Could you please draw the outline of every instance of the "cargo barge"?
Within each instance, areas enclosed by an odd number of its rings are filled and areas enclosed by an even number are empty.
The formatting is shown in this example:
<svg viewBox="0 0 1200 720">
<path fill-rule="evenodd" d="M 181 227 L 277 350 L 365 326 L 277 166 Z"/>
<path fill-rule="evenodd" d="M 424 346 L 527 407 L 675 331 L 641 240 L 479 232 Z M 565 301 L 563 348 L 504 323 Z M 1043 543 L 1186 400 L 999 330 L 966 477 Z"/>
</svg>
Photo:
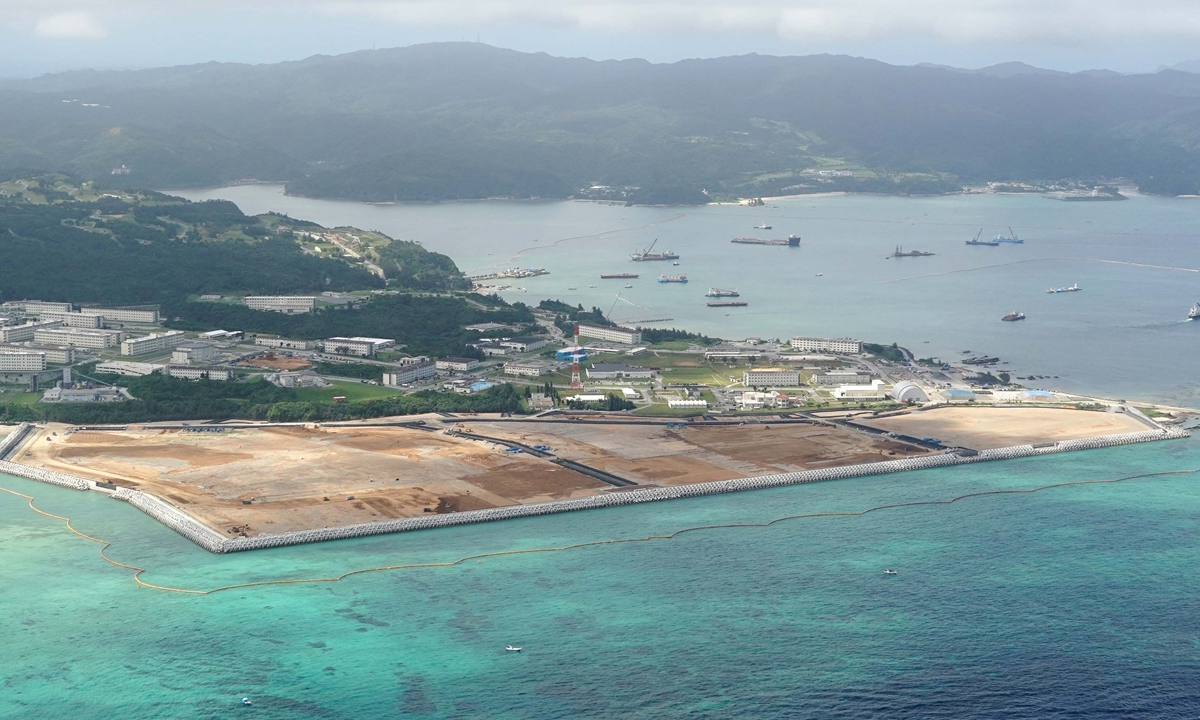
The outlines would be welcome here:
<svg viewBox="0 0 1200 720">
<path fill-rule="evenodd" d="M 748 305 L 748 302 L 744 301 L 711 301 L 707 303 L 707 307 L 743 307 Z"/>
<path fill-rule="evenodd" d="M 631 255 L 632 261 L 654 261 L 677 260 L 680 256 L 670 251 L 658 252 L 656 253 L 652 251 L 657 242 L 656 238 L 649 247 L 640 252 Z"/>
<path fill-rule="evenodd" d="M 660 275 L 656 282 L 663 283 L 680 283 L 685 284 L 689 281 L 686 275 L 671 276 L 669 275 Z"/>
<path fill-rule="evenodd" d="M 799 247 L 802 237 L 795 235 L 790 235 L 785 239 L 738 238 L 731 239 L 731 242 L 735 244 L 747 244 L 775 246 Z"/>
<path fill-rule="evenodd" d="M 636 279 L 640 276 L 635 273 L 617 273 L 613 274 L 601 274 L 599 279 Z"/>
<path fill-rule="evenodd" d="M 740 293 L 736 290 L 726 290 L 713 287 L 715 288 L 710 288 L 705 297 L 721 298 L 724 297 L 739 297 Z"/>
</svg>

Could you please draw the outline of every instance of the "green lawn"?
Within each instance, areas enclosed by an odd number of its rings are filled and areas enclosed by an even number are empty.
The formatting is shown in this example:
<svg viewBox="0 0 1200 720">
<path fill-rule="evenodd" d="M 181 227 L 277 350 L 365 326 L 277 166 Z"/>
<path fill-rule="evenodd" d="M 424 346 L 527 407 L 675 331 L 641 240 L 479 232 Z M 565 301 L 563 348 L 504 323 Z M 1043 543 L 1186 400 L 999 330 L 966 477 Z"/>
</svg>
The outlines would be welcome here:
<svg viewBox="0 0 1200 720">
<path fill-rule="evenodd" d="M 10 392 L 0 393 L 0 404 L 9 404 L 32 405 L 42 398 L 43 392 L 20 392 L 16 393 Z"/>
<path fill-rule="evenodd" d="M 402 393 L 396 389 L 368 384 L 342 381 L 333 381 L 329 387 L 321 388 L 297 388 L 296 393 L 300 402 L 332 402 L 333 396 L 345 396 L 349 402 L 395 396 Z"/>
</svg>

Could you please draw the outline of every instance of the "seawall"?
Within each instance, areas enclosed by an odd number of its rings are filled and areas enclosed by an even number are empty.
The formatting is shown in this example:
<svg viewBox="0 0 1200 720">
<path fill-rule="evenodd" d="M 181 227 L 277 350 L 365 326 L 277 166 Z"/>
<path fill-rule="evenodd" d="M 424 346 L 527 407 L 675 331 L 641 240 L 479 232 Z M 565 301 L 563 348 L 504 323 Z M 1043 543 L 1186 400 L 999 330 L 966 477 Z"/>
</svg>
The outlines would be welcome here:
<svg viewBox="0 0 1200 720">
<path fill-rule="evenodd" d="M 1176 428 L 1160 429 L 1141 432 L 987 450 L 971 455 L 949 453 L 863 464 L 678 486 L 635 489 L 589 497 L 409 518 L 321 529 L 262 535 L 249 538 L 227 538 L 163 500 L 136 490 L 120 488 L 110 496 L 114 499 L 126 501 L 209 552 L 228 553 L 493 521 L 775 487 L 1018 458 L 1190 437 L 1187 431 Z M 87 480 L 8 462 L 0 462 L 0 472 L 84 491 L 95 485 Z M 7 443 L 11 453 L 22 441 L 9 442 L 0 445 L 0 458 Z"/>
</svg>

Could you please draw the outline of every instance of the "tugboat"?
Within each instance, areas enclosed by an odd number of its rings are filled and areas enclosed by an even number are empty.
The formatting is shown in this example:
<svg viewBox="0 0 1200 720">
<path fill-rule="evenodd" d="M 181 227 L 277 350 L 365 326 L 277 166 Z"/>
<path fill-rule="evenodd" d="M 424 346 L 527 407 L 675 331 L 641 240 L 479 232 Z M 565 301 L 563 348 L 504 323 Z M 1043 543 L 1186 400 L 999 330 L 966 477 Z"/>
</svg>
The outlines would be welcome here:
<svg viewBox="0 0 1200 720">
<path fill-rule="evenodd" d="M 983 231 L 982 227 L 973 240 L 966 240 L 966 245 L 971 246 L 981 246 L 998 247 L 1000 243 L 996 241 L 981 241 L 980 237 Z"/>
<path fill-rule="evenodd" d="M 670 251 L 659 252 L 657 253 L 651 252 L 657 242 L 656 238 L 650 246 L 641 252 L 631 255 L 632 261 L 656 261 L 675 260 L 679 259 L 679 255 L 675 254 Z"/>
<path fill-rule="evenodd" d="M 1011 227 L 1009 225 L 1010 235 L 1008 236 L 998 235 L 994 238 L 994 242 L 998 244 L 1000 243 L 1017 244 L 1023 244 L 1024 241 L 1016 236 Z"/>
<path fill-rule="evenodd" d="M 1002 321 L 1009 322 L 1013 322 L 1022 320 L 1026 319 L 1024 312 L 1014 311 L 1002 317 Z"/>
<path fill-rule="evenodd" d="M 1188 314 L 1188 320 L 1195 320 L 1200 319 L 1200 302 L 1193 305 Z"/>
</svg>

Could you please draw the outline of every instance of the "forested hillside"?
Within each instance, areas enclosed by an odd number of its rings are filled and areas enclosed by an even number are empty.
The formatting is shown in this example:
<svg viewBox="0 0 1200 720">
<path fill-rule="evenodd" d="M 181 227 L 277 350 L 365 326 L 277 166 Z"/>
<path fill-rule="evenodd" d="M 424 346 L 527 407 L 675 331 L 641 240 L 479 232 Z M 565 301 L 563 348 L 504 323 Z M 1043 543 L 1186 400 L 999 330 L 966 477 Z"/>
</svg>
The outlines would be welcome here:
<svg viewBox="0 0 1200 720">
<path fill-rule="evenodd" d="M 976 73 L 931 66 L 899 67 L 860 58 L 744 56 L 661 64 L 635 60 L 598 62 L 515 52 L 473 43 L 444 43 L 256 66 L 217 63 L 131 72 L 78 72 L 0 83 L 0 166 L 63 169 L 135 187 L 199 186 L 252 178 L 287 181 L 291 193 L 379 201 L 517 196 L 566 197 L 595 184 L 624 189 L 619 197 L 636 202 L 700 202 L 708 198 L 835 189 L 909 193 L 943 191 L 976 181 L 1129 177 L 1154 192 L 1174 193 L 1200 190 L 1200 76 L 1172 70 L 1130 77 L 1111 73 L 1054 73 L 1012 63 Z M 866 169 L 850 180 L 799 173 L 832 162 Z M 124 164 L 128 175 L 109 175 Z"/>
</svg>

